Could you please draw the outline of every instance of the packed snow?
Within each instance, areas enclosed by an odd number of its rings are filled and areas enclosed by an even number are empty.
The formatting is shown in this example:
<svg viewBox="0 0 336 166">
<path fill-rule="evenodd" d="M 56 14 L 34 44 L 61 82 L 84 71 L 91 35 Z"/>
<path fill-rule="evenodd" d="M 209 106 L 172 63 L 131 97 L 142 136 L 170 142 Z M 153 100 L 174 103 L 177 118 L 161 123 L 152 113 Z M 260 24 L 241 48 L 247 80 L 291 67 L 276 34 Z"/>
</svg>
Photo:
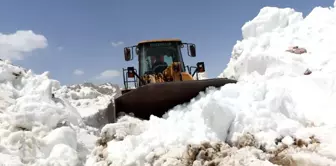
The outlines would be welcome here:
<svg viewBox="0 0 336 166">
<path fill-rule="evenodd" d="M 151 117 L 149 121 L 143 121 L 127 116 L 120 118 L 118 123 L 106 125 L 101 131 L 99 143 L 86 163 L 87 166 L 96 164 L 125 165 L 261 165 L 336 165 L 336 153 L 335 149 L 336 129 L 333 113 L 336 107 L 335 100 L 335 78 L 336 48 L 330 44 L 336 43 L 336 9 L 317 7 L 306 17 L 293 9 L 287 8 L 264 7 L 254 19 L 246 23 L 242 28 L 243 39 L 237 42 L 233 49 L 231 59 L 227 67 L 219 77 L 226 77 L 238 80 L 238 84 L 229 84 L 218 89 L 210 88 L 187 104 L 177 106 L 167 113 L 166 118 Z M 301 49 L 306 51 L 288 51 L 288 49 Z"/>
</svg>

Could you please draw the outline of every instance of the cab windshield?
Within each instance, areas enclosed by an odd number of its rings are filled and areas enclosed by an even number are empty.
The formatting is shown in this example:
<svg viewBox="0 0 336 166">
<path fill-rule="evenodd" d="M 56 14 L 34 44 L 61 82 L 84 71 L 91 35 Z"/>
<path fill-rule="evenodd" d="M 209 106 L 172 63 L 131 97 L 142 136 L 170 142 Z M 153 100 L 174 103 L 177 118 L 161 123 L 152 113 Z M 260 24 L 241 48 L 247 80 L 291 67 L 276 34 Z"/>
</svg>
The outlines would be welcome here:
<svg viewBox="0 0 336 166">
<path fill-rule="evenodd" d="M 138 51 L 140 51 L 140 53 L 139 60 L 141 65 L 139 67 L 140 72 L 140 76 L 143 76 L 145 74 L 155 74 L 160 73 L 163 71 L 174 62 L 182 62 L 182 58 L 180 50 L 180 46 L 176 43 L 172 42 L 165 42 L 163 43 L 148 43 L 144 44 L 144 47 L 139 47 L 143 49 Z M 184 72 L 184 64 L 182 64 L 182 72 Z"/>
</svg>

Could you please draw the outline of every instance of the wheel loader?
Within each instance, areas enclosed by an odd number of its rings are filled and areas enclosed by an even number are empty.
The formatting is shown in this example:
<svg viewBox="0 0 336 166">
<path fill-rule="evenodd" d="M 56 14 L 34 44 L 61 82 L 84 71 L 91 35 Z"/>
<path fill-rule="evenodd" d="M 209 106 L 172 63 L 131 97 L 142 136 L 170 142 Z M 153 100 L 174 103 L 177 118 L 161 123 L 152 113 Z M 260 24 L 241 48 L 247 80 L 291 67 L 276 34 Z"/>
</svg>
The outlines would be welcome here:
<svg viewBox="0 0 336 166">
<path fill-rule="evenodd" d="M 196 46 L 192 43 L 184 43 L 179 39 L 160 39 L 158 40 L 151 40 L 141 41 L 136 45 L 124 48 L 124 57 L 126 61 L 131 61 L 134 56 L 134 52 L 137 56 L 138 62 L 138 71 L 134 66 L 123 68 L 123 74 L 124 88 L 122 91 L 122 95 L 114 100 L 114 107 L 110 104 L 107 111 L 109 121 L 113 123 L 116 118 L 125 114 L 132 115 L 138 118 L 148 120 L 151 115 L 161 117 L 170 109 L 177 105 L 188 102 L 199 94 L 199 92 L 204 91 L 208 87 L 220 87 L 230 83 L 236 83 L 236 80 L 221 78 L 198 80 L 198 73 L 205 72 L 204 62 L 199 62 L 194 66 L 188 66 L 183 62 L 182 49 L 186 47 L 188 56 L 192 57 L 196 57 Z M 129 83 L 133 83 L 133 87 L 129 87 Z M 195 74 L 196 74 L 196 78 L 194 79 Z"/>
</svg>

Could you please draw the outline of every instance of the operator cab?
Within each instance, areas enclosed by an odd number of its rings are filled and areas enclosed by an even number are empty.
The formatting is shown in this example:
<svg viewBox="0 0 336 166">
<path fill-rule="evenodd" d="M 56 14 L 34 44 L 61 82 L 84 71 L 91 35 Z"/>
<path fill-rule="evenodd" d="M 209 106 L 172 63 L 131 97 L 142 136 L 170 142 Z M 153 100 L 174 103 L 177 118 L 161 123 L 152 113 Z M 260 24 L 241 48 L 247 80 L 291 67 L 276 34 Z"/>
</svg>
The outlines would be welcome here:
<svg viewBox="0 0 336 166">
<path fill-rule="evenodd" d="M 181 68 L 182 72 L 185 72 L 184 62 L 183 64 L 181 49 L 183 46 L 182 42 L 178 40 L 177 41 L 173 41 L 145 42 L 141 42 L 138 44 L 136 49 L 139 56 L 139 76 L 142 76 L 146 74 L 156 74 L 161 73 L 169 66 L 174 62 L 181 62 Z"/>
<path fill-rule="evenodd" d="M 142 78 L 146 75 L 157 74 L 162 73 L 165 69 L 173 64 L 173 63 L 178 62 L 180 63 L 180 67 L 174 66 L 174 70 L 184 73 L 187 71 L 190 75 L 194 76 L 195 73 L 200 71 L 203 72 L 204 70 L 204 63 L 202 62 L 197 63 L 197 67 L 191 66 L 185 66 L 182 56 L 181 47 L 182 49 L 186 45 L 188 52 L 189 57 L 196 57 L 196 51 L 195 44 L 189 43 L 184 43 L 179 39 L 161 39 L 157 40 L 148 40 L 142 41 L 135 45 L 128 47 L 124 47 L 124 57 L 127 62 L 133 59 L 134 47 L 136 53 L 138 56 L 138 71 L 133 67 L 127 67 L 127 69 L 123 68 L 123 72 L 127 72 L 123 74 L 125 89 L 128 89 L 128 82 L 134 82 L 136 87 L 141 86 L 147 84 Z M 193 74 L 191 71 L 192 68 L 196 68 Z M 128 78 L 133 78 L 135 81 L 129 81 Z"/>
</svg>

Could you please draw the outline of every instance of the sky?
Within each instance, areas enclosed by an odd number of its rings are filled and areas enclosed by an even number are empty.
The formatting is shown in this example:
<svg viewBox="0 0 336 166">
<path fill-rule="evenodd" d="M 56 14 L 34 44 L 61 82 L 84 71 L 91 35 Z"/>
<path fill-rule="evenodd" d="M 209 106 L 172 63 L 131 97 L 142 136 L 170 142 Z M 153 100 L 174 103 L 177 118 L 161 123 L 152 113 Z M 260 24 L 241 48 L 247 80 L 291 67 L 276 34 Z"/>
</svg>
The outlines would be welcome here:
<svg viewBox="0 0 336 166">
<path fill-rule="evenodd" d="M 208 77 L 217 77 L 225 68 L 230 58 L 232 49 L 237 40 L 241 40 L 242 36 L 241 29 L 244 23 L 254 18 L 263 6 L 289 7 L 301 12 L 305 16 L 316 6 L 328 7 L 333 5 L 334 0 L 235 0 L 213 0 L 209 1 L 193 0 L 172 0 L 168 1 L 148 0 L 139 1 L 123 0 L 104 0 L 100 1 L 84 0 L 59 0 L 55 1 L 35 0 L 30 1 L 14 0 L 4 0 L 0 6 L 0 59 L 10 59 L 13 63 L 32 70 L 38 74 L 48 71 L 52 79 L 58 80 L 64 85 L 86 82 L 92 82 L 96 83 L 111 82 L 122 86 L 122 69 L 131 66 L 137 67 L 136 59 L 130 62 L 123 61 L 123 47 L 131 46 L 142 40 L 165 38 L 179 38 L 184 42 L 196 43 L 197 57 L 192 58 L 184 55 L 186 64 L 193 65 L 200 61 L 204 61 Z"/>
</svg>

